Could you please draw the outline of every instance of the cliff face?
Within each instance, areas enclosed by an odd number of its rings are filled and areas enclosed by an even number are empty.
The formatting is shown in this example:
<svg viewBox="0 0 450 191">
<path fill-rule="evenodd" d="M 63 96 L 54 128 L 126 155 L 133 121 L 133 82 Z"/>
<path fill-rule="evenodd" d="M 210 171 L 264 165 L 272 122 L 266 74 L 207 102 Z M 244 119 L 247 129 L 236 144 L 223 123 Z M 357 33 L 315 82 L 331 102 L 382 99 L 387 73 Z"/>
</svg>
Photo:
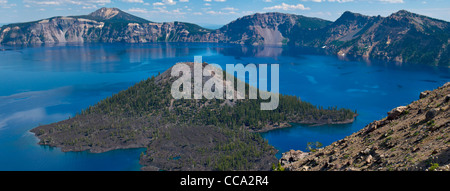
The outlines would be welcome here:
<svg viewBox="0 0 450 191">
<path fill-rule="evenodd" d="M 7 44 L 11 45 L 20 44 L 61 43 L 68 42 L 123 42 L 132 43 L 155 42 L 217 42 L 256 45 L 284 45 L 282 44 L 323 48 L 329 52 L 341 56 L 371 59 L 379 59 L 387 61 L 406 62 L 444 66 L 450 66 L 450 50 L 448 46 L 450 42 L 450 24 L 447 22 L 419 15 L 402 10 L 387 17 L 376 16 L 372 17 L 350 12 L 346 12 L 334 22 L 292 14 L 274 13 L 254 14 L 240 18 L 228 24 L 217 30 L 210 30 L 191 23 L 176 22 L 156 23 L 129 14 L 115 8 L 102 8 L 88 15 L 68 17 L 55 17 L 34 22 L 13 24 L 6 25 L 0 28 L 0 44 Z"/>
<path fill-rule="evenodd" d="M 92 42 L 121 42 L 134 43 L 157 42 L 195 42 L 200 41 L 204 38 L 201 34 L 206 32 L 206 29 L 202 29 L 199 31 L 189 31 L 189 29 L 185 23 L 177 22 L 171 23 L 123 23 L 112 25 L 107 26 L 104 28 L 97 28 L 93 29 L 90 33 L 86 35 L 87 41 Z M 193 33 L 198 33 L 196 34 L 190 34 Z"/>
<path fill-rule="evenodd" d="M 125 42 L 130 43 L 147 42 L 170 41 L 179 41 L 184 42 L 203 41 L 208 35 L 202 36 L 210 31 L 194 24 L 179 22 L 155 23 L 146 20 L 129 14 L 115 8 L 102 8 L 88 15 L 68 17 L 55 17 L 34 22 L 27 23 L 11 24 L 4 26 L 0 29 L 0 42 L 8 45 L 23 44 L 58 43 L 73 42 Z"/>
<path fill-rule="evenodd" d="M 85 37 L 90 30 L 96 28 L 103 28 L 105 23 L 86 19 L 79 18 L 63 17 L 55 17 L 57 18 L 52 18 L 30 23 L 7 25 L 1 28 L 0 39 L 1 43 L 10 44 L 33 44 L 48 43 L 71 42 L 85 42 Z"/>
<path fill-rule="evenodd" d="M 232 22 L 219 29 L 216 33 L 221 33 L 225 37 L 221 41 L 240 44 L 264 45 L 278 45 L 287 44 L 292 37 L 292 36 L 303 35 L 298 32 L 301 30 L 309 31 L 321 28 L 331 23 L 331 22 L 322 19 L 312 18 L 297 15 L 278 13 L 267 13 L 263 14 L 256 14 L 243 17 Z"/>
<path fill-rule="evenodd" d="M 374 121 L 361 130 L 322 149 L 306 154 L 300 151 L 292 151 L 285 153 L 280 162 L 286 169 L 294 171 L 317 170 L 333 171 L 358 170 L 380 171 L 397 170 L 450 170 L 450 114 L 449 110 L 450 98 L 450 81 L 443 86 L 433 91 L 428 91 L 420 93 L 420 99 L 406 106 L 398 107 L 389 112 L 386 118 L 378 121 Z"/>
</svg>

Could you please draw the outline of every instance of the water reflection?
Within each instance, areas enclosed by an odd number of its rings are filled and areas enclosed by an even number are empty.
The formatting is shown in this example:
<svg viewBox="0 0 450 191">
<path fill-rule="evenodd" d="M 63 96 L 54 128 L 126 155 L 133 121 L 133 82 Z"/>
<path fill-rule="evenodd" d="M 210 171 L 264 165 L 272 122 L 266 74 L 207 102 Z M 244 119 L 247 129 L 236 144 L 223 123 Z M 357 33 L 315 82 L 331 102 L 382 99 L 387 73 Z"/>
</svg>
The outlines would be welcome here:
<svg viewBox="0 0 450 191">
<path fill-rule="evenodd" d="M 216 48 L 217 52 L 226 56 L 234 56 L 238 61 L 241 57 L 264 58 L 272 58 L 276 60 L 282 56 L 288 56 L 293 57 L 302 58 L 302 55 L 316 55 L 323 54 L 322 50 L 314 48 L 300 47 L 278 46 L 256 46 L 234 45 L 229 45 L 233 48 L 228 47 Z"/>
<path fill-rule="evenodd" d="M 18 55 L 3 55 L 6 59 L 2 67 L 20 68 L 33 66 L 35 68 L 47 71 L 66 72 L 80 71 L 85 72 L 101 72 L 105 73 L 114 72 L 122 72 L 127 71 L 145 64 L 151 64 L 150 61 L 162 59 L 186 57 L 192 55 L 204 55 L 205 47 L 196 48 L 192 45 L 180 43 L 160 43 L 138 44 L 126 44 L 114 43 L 112 44 L 86 44 L 82 45 L 78 44 L 62 45 L 46 45 L 42 47 L 23 48 Z M 206 48 L 206 51 L 211 51 L 217 54 L 217 49 L 213 48 Z M 16 64 L 22 64 L 20 67 Z M 127 63 L 125 66 L 123 63 Z"/>
</svg>

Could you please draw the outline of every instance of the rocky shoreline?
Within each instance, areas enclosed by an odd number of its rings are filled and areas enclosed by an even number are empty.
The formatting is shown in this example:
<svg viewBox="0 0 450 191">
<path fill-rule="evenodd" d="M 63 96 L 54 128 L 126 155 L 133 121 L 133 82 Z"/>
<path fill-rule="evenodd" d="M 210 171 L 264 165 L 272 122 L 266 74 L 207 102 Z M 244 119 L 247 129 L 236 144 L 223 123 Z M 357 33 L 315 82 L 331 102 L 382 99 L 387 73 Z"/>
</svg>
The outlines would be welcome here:
<svg viewBox="0 0 450 191">
<path fill-rule="evenodd" d="M 355 114 L 353 118 L 351 119 L 347 119 L 343 121 L 332 122 L 316 121 L 311 120 L 307 121 L 291 122 L 287 122 L 272 124 L 268 125 L 263 128 L 259 130 L 253 131 L 255 130 L 250 130 L 251 132 L 262 133 L 268 132 L 274 130 L 292 127 L 293 125 L 291 124 L 299 124 L 313 126 L 332 125 L 344 124 L 348 124 L 353 123 L 358 114 Z"/>
<path fill-rule="evenodd" d="M 91 153 L 102 153 L 114 150 L 127 149 L 146 148 L 148 144 L 151 140 L 147 140 L 140 143 L 120 145 L 115 145 L 112 147 L 105 147 L 89 146 L 73 147 L 55 142 L 48 142 L 39 135 L 35 134 L 38 132 L 34 129 L 29 131 L 41 140 L 37 144 L 53 147 L 61 148 L 61 152 L 76 152 L 87 151 Z M 292 127 L 292 123 L 286 122 L 281 122 L 283 123 L 278 123 L 266 126 L 265 128 L 256 131 L 249 129 L 249 132 L 256 133 L 263 133 L 268 132 L 274 130 Z M 314 126 L 344 124 L 354 123 L 355 118 L 352 119 L 348 119 L 344 121 L 338 122 L 325 123 L 321 122 L 315 122 L 311 121 L 299 122 L 293 124 L 304 124 Z"/>
</svg>

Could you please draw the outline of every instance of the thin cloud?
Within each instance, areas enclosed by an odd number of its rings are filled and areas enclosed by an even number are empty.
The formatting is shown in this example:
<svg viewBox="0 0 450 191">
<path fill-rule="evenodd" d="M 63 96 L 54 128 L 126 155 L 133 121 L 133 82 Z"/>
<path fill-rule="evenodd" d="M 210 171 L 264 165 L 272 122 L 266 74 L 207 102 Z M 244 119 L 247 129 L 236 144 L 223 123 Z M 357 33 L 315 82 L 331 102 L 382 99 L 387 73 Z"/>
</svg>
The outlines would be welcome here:
<svg viewBox="0 0 450 191">
<path fill-rule="evenodd" d="M 239 9 L 232 7 L 224 7 L 226 8 L 222 8 L 222 10 L 229 11 L 235 11 L 239 10 Z"/>
<path fill-rule="evenodd" d="M 142 0 L 122 0 L 123 2 L 132 3 L 144 3 L 144 1 Z"/>
<path fill-rule="evenodd" d="M 303 0 L 301 1 L 308 2 L 314 2 L 318 3 L 325 2 L 336 2 L 341 3 L 352 2 L 355 0 Z"/>
<path fill-rule="evenodd" d="M 70 5 L 74 5 L 91 6 L 96 5 L 103 6 L 107 4 L 111 3 L 111 0 L 88 0 L 84 1 L 64 0 L 45 0 L 41 1 L 37 0 L 25 0 L 22 2 L 26 5 L 25 6 L 32 4 L 30 5 L 45 6 L 51 6 Z"/>
<path fill-rule="evenodd" d="M 286 11 L 291 10 L 310 10 L 310 8 L 309 7 L 305 7 L 303 4 L 291 5 L 284 3 L 280 4 L 282 5 L 277 5 L 270 7 L 266 7 L 262 9 L 267 10 L 282 10 Z"/>
<path fill-rule="evenodd" d="M 162 2 L 165 4 L 170 5 L 174 5 L 177 3 L 173 0 L 163 0 Z"/>
<path fill-rule="evenodd" d="M 141 8 L 131 8 L 127 10 L 129 11 L 127 12 L 142 13 L 148 13 L 147 9 Z"/>
<path fill-rule="evenodd" d="M 0 0 L 0 8 L 10 8 L 16 6 L 16 4 L 12 4 L 8 3 L 8 0 Z"/>
<path fill-rule="evenodd" d="M 380 2 L 389 3 L 404 3 L 404 0 L 379 0 Z"/>
</svg>

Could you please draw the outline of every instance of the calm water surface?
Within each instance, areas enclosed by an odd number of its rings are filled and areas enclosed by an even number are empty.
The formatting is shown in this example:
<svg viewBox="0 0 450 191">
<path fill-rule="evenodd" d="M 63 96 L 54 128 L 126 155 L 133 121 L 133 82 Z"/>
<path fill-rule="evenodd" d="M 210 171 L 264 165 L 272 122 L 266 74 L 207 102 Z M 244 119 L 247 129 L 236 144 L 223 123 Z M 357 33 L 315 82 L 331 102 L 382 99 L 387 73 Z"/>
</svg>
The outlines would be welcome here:
<svg viewBox="0 0 450 191">
<path fill-rule="evenodd" d="M 416 99 L 421 91 L 433 89 L 450 80 L 450 68 L 440 68 L 428 66 L 402 65 L 383 63 L 371 63 L 340 60 L 333 56 L 320 55 L 313 50 L 289 47 L 250 47 L 222 44 L 192 43 L 161 43 L 159 44 L 93 44 L 19 48 L 0 47 L 6 51 L 0 51 L 0 170 L 139 170 L 139 155 L 145 149 L 135 149 L 119 150 L 98 154 L 86 152 L 73 152 L 63 153 L 57 148 L 51 148 L 37 145 L 38 140 L 28 131 L 40 124 L 47 124 L 66 119 L 74 115 L 81 110 L 140 81 L 164 71 L 177 62 L 192 61 L 194 56 L 201 55 L 204 61 L 221 65 L 225 68 L 225 64 L 247 63 L 262 64 L 280 64 L 280 92 L 284 94 L 296 95 L 316 105 L 345 107 L 357 111 L 359 115 L 353 124 L 311 127 L 302 125 L 261 134 L 273 145 L 282 152 L 292 149 L 305 150 L 307 141 L 321 141 L 325 146 L 362 128 L 371 121 L 383 118 L 390 109 L 400 105 L 405 105 Z"/>
</svg>

